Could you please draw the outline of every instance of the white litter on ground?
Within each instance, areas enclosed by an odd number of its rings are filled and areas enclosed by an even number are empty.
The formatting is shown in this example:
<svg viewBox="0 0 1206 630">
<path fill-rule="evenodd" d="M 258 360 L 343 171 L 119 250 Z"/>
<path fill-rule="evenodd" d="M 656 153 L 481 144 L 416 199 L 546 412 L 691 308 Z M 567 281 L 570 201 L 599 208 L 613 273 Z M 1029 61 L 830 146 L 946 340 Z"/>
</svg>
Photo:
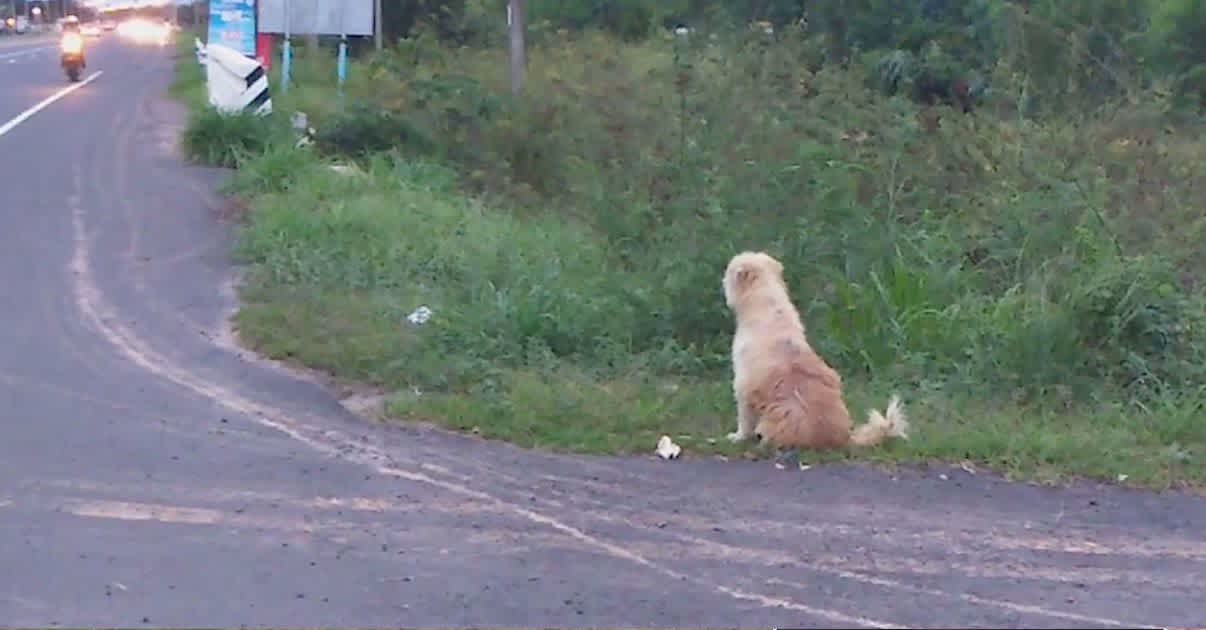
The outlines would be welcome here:
<svg viewBox="0 0 1206 630">
<path fill-rule="evenodd" d="M 418 325 L 424 324 L 429 321 L 433 313 L 431 309 L 426 306 L 421 306 L 408 315 L 407 319 L 411 324 Z"/>
<path fill-rule="evenodd" d="M 315 129 L 309 126 L 308 115 L 304 112 L 299 111 L 294 113 L 291 118 L 291 125 L 295 132 L 298 132 L 299 137 L 295 145 L 298 149 L 312 144 L 313 138 L 316 133 Z"/>
<path fill-rule="evenodd" d="M 673 442 L 673 440 L 667 435 L 663 435 L 659 440 L 655 452 L 660 457 L 667 460 L 677 458 L 681 453 L 681 447 Z"/>
</svg>

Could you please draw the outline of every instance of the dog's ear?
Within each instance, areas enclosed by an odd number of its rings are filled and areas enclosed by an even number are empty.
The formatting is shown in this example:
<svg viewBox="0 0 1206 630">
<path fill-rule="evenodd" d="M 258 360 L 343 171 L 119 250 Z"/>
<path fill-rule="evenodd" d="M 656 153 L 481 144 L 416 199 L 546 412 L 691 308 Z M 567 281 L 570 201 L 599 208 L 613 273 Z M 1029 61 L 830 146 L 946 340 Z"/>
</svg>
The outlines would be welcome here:
<svg viewBox="0 0 1206 630">
<path fill-rule="evenodd" d="M 737 286 L 741 288 L 748 288 L 757 278 L 758 272 L 755 267 L 742 265 L 736 270 L 735 277 Z"/>
</svg>

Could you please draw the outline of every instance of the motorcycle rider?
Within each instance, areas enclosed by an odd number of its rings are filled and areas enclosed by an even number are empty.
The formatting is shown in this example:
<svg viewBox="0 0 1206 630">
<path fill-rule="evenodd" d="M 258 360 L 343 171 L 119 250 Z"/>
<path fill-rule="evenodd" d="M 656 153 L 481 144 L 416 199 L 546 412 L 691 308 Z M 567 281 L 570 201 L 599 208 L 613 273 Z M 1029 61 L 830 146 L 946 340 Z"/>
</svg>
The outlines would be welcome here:
<svg viewBox="0 0 1206 630">
<path fill-rule="evenodd" d="M 69 35 L 79 39 L 80 44 L 78 53 L 81 67 L 86 69 L 86 58 L 84 54 L 82 43 L 83 38 L 79 19 L 74 15 L 70 15 L 61 20 L 62 34 L 60 41 L 61 50 L 63 48 L 62 43 Z"/>
</svg>

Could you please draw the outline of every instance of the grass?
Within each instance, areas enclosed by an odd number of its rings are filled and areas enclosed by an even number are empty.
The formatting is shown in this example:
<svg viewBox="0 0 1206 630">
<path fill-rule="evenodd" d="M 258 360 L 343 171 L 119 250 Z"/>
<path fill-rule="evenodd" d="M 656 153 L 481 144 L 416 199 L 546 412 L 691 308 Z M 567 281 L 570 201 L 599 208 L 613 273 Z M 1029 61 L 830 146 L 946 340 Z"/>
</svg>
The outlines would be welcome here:
<svg viewBox="0 0 1206 630">
<path fill-rule="evenodd" d="M 886 463 L 967 462 L 1031 480 L 1086 476 L 1156 487 L 1206 482 L 1206 428 L 1197 420 L 1206 401 L 1201 272 L 1202 129 L 1186 126 L 1167 134 L 1159 102 L 1120 107 L 1078 119 L 1037 121 L 988 113 L 963 118 L 950 112 L 933 132 L 917 122 L 916 105 L 872 94 L 855 72 L 803 68 L 809 44 L 711 43 L 684 50 L 664 41 L 620 46 L 601 38 L 547 35 L 532 52 L 526 98 L 517 104 L 506 98 L 504 50 L 446 50 L 421 39 L 352 68 L 345 108 L 333 97 L 331 60 L 301 54 L 295 87 L 273 100 L 278 111 L 305 110 L 320 130 L 317 147 L 299 148 L 273 123 L 250 139 L 235 133 L 245 122 L 195 117 L 191 153 L 210 162 L 228 159 L 240 168 L 231 191 L 251 201 L 239 255 L 251 267 L 237 321 L 242 337 L 263 353 L 392 390 L 388 412 L 530 447 L 593 453 L 649 453 L 661 434 L 670 434 L 691 454 L 754 455 L 722 439 L 734 423 L 726 353 L 733 325 L 720 296 L 719 278 L 726 259 L 741 248 L 765 248 L 780 256 L 816 347 L 845 377 L 852 411 L 859 416 L 902 392 L 915 427 L 913 440 L 858 453 L 812 457 L 817 462 L 851 457 Z M 434 310 L 432 321 L 417 327 L 405 318 L 421 304 Z M 359 174 L 344 176 L 328 168 L 332 160 L 359 162 Z"/>
<path fill-rule="evenodd" d="M 204 70 L 196 61 L 196 54 L 194 42 L 195 34 L 187 30 L 181 30 L 175 37 L 176 50 L 175 55 L 177 60 L 175 77 L 169 93 L 178 100 L 189 105 L 194 110 L 203 108 L 207 101 L 205 93 L 204 80 Z"/>
</svg>

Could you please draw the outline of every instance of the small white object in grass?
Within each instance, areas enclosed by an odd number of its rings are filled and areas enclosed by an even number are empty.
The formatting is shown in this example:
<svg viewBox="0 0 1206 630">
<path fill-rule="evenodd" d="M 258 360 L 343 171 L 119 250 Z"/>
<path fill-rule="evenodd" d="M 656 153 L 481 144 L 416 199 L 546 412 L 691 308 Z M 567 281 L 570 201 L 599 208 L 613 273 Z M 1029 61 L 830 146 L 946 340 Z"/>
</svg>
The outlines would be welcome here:
<svg viewBox="0 0 1206 630">
<path fill-rule="evenodd" d="M 684 36 L 689 34 L 689 29 L 684 26 L 680 26 L 675 29 L 675 34 L 679 36 Z"/>
<path fill-rule="evenodd" d="M 293 128 L 298 131 L 306 130 L 309 127 L 308 122 L 308 115 L 304 112 L 299 111 L 294 113 L 290 120 Z"/>
<path fill-rule="evenodd" d="M 358 173 L 358 169 L 354 165 L 340 164 L 332 164 L 328 167 L 338 174 L 350 176 Z"/>
<path fill-rule="evenodd" d="M 421 306 L 408 315 L 407 318 L 409 322 L 415 325 L 421 325 L 429 321 L 432 315 L 431 309 L 426 306 Z"/>
<path fill-rule="evenodd" d="M 681 453 L 681 447 L 673 442 L 669 435 L 663 435 L 659 440 L 656 449 L 656 454 L 660 457 L 667 460 L 677 458 Z"/>
<path fill-rule="evenodd" d="M 1117 477 L 1117 481 L 1121 483 L 1121 482 L 1125 482 L 1129 477 L 1129 475 L 1125 474 L 1118 474 Z"/>
</svg>

